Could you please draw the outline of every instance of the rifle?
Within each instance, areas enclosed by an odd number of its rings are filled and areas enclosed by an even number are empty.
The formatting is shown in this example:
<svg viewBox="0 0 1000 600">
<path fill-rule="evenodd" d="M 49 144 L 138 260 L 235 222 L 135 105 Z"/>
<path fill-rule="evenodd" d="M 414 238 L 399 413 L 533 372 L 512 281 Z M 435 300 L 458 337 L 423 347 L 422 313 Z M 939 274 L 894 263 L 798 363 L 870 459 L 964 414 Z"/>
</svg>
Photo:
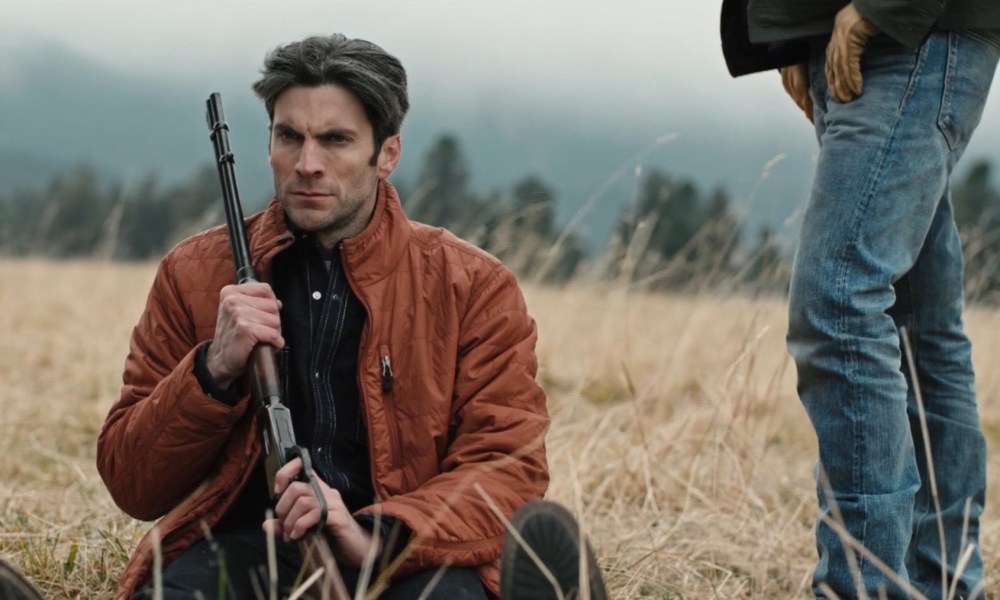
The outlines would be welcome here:
<svg viewBox="0 0 1000 600">
<path fill-rule="evenodd" d="M 248 361 L 252 400 L 257 406 L 257 423 L 263 446 L 265 471 L 268 489 L 272 502 L 278 499 L 274 492 L 275 474 L 285 464 L 297 457 L 301 459 L 303 467 L 297 480 L 309 482 L 320 505 L 321 512 L 319 523 L 299 542 L 305 565 L 323 569 L 323 576 L 317 582 L 322 599 L 327 600 L 331 589 L 339 600 L 349 598 L 323 532 L 328 508 L 312 466 L 308 450 L 296 444 L 290 411 L 282 400 L 277 363 L 272 350 L 265 344 L 258 344 L 252 351 Z M 212 93 L 207 101 L 207 122 L 214 148 L 224 203 L 228 231 L 238 284 L 258 281 L 251 262 L 244 221 L 235 175 L 235 160 L 229 146 L 228 125 L 224 119 L 220 93 Z"/>
</svg>

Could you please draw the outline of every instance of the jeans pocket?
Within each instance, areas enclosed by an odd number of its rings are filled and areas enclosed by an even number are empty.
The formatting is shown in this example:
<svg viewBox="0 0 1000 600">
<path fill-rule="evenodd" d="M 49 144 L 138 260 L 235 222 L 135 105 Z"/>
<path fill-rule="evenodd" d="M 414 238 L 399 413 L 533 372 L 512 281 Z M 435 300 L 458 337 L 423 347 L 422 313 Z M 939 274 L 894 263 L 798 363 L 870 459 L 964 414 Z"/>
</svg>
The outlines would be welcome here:
<svg viewBox="0 0 1000 600">
<path fill-rule="evenodd" d="M 949 43 L 941 106 L 938 118 L 938 127 L 953 152 L 963 150 L 980 121 L 1000 55 L 1000 49 L 989 42 L 967 32 L 950 32 Z"/>
<path fill-rule="evenodd" d="M 994 48 L 1000 53 L 1000 40 L 994 39 L 987 36 L 980 31 L 976 30 L 968 30 L 963 33 L 969 37 L 989 45 Z"/>
</svg>

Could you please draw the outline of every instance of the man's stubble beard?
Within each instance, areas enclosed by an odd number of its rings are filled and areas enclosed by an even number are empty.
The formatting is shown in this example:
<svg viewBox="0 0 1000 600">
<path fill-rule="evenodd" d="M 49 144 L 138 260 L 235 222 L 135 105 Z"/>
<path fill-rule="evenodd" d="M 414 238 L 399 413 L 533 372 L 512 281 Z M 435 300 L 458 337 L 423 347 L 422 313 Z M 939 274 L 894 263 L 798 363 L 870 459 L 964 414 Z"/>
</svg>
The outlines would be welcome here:
<svg viewBox="0 0 1000 600">
<path fill-rule="evenodd" d="M 363 182 L 361 186 L 350 185 L 351 190 L 361 189 L 366 191 L 348 196 L 343 196 L 344 189 L 336 196 L 336 200 L 328 215 L 321 219 L 314 219 L 306 223 L 288 208 L 287 197 L 285 193 L 276 189 L 276 195 L 283 208 L 286 219 L 299 230 L 309 233 L 321 240 L 331 235 L 341 240 L 356 235 L 362 231 L 370 220 L 376 202 L 372 200 L 370 207 L 366 207 L 366 202 L 376 197 L 378 186 L 377 172 L 373 170 L 362 175 Z M 296 184 L 303 183 L 296 180 Z M 308 213 L 315 214 L 314 210 Z"/>
</svg>

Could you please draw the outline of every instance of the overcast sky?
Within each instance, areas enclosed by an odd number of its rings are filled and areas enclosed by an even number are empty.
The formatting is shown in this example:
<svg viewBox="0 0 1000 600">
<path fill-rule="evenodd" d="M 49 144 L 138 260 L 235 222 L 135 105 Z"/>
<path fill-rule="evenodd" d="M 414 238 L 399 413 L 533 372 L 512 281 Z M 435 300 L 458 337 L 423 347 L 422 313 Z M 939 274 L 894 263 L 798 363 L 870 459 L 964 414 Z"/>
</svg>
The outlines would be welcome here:
<svg viewBox="0 0 1000 600">
<path fill-rule="evenodd" d="M 25 37 L 53 40 L 109 64 L 131 71 L 146 71 L 171 79 L 196 82 L 212 78 L 253 80 L 265 52 L 276 45 L 314 33 L 339 31 L 376 42 L 403 60 L 415 89 L 432 86 L 458 100 L 474 101 L 487 95 L 521 105 L 560 105 L 568 112 L 594 116 L 626 97 L 637 111 L 662 111 L 668 100 L 702 109 L 779 105 L 787 110 L 777 76 L 769 74 L 733 82 L 725 71 L 717 36 L 719 3 L 711 0 L 537 0 L 527 1 L 427 0 L 346 2 L 342 0 L 284 2 L 161 0 L 4 0 L 0 50 L 9 51 L 24 43 Z"/>
<path fill-rule="evenodd" d="M 286 2 L 249 0 L 3 0 L 0 24 L 0 94 L 4 83 L 3 56 L 18 52 L 39 39 L 61 44 L 116 68 L 177 82 L 250 94 L 249 85 L 256 77 L 264 54 L 274 46 L 312 34 L 337 31 L 376 42 L 400 58 L 408 70 L 412 97 L 443 97 L 459 111 L 488 102 L 509 107 L 512 115 L 529 108 L 543 114 L 559 113 L 617 127 L 626 125 L 630 115 L 650 128 L 650 114 L 664 119 L 649 132 L 650 141 L 673 130 L 680 120 L 702 122 L 708 117 L 745 132 L 787 130 L 808 138 L 812 131 L 782 90 L 777 73 L 765 73 L 733 80 L 725 70 L 718 37 L 719 0 L 413 0 L 397 1 L 291 0 Z M 1000 135 L 1000 92 L 994 91 L 970 153 L 997 153 L 995 141 Z"/>
</svg>

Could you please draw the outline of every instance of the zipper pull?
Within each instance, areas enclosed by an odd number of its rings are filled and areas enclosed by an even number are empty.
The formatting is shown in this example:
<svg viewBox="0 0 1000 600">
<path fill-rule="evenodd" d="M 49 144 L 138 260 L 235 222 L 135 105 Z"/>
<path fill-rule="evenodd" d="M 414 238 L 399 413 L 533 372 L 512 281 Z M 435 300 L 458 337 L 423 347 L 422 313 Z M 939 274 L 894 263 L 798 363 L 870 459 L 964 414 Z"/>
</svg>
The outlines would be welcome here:
<svg viewBox="0 0 1000 600">
<path fill-rule="evenodd" d="M 389 355 L 384 355 L 381 359 L 381 371 L 382 391 L 386 394 L 392 392 L 393 378 L 393 374 Z"/>
</svg>

